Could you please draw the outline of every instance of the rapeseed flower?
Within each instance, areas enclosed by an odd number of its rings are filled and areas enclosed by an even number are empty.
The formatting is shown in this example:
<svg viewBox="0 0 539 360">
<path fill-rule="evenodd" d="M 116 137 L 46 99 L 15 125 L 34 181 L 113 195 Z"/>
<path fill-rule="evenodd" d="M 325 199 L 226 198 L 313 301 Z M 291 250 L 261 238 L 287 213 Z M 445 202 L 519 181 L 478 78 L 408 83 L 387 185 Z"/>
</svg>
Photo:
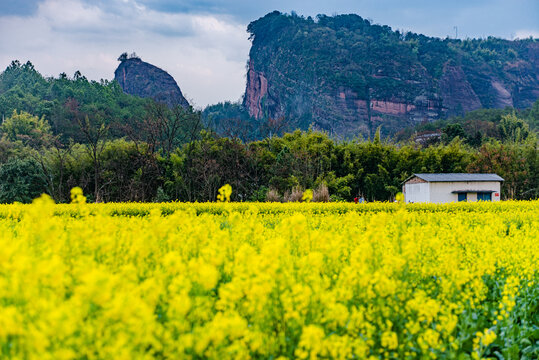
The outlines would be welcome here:
<svg viewBox="0 0 539 360">
<path fill-rule="evenodd" d="M 86 204 L 81 190 L 73 189 L 73 204 L 55 204 L 47 195 L 30 204 L 0 205 L 0 359 L 202 358 L 225 359 L 271 358 L 332 359 L 428 358 L 489 357 L 503 345 L 507 327 L 520 325 L 516 320 L 527 307 L 521 304 L 536 294 L 539 277 L 539 201 L 444 205 L 371 203 L 361 207 L 339 203 L 248 204 L 242 203 Z M 232 193 L 225 189 L 220 194 L 226 202 Z"/>
</svg>

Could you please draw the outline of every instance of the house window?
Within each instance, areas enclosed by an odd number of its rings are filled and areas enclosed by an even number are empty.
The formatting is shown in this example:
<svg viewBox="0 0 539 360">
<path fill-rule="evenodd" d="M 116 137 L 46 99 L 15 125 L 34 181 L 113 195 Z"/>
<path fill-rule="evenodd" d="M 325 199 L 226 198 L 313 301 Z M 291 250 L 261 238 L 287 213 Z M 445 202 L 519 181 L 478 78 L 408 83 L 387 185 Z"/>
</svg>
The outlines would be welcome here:
<svg viewBox="0 0 539 360">
<path fill-rule="evenodd" d="M 490 201 L 492 200 L 492 196 L 491 192 L 478 192 L 477 195 L 477 200 L 480 201 Z"/>
<path fill-rule="evenodd" d="M 467 201 L 467 193 L 458 193 L 458 202 L 465 201 Z"/>
</svg>

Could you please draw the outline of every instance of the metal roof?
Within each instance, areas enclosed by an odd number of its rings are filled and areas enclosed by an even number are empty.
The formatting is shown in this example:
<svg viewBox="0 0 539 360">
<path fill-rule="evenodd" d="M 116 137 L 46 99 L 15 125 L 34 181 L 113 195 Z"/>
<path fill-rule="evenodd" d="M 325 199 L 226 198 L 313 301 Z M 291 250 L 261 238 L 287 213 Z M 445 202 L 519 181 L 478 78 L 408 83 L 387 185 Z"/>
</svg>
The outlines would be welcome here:
<svg viewBox="0 0 539 360">
<path fill-rule="evenodd" d="M 413 175 L 419 178 L 428 182 L 473 182 L 496 181 L 504 181 L 504 179 L 496 174 L 483 174 L 461 173 L 433 173 L 429 174 L 423 173 L 417 173 Z"/>
<path fill-rule="evenodd" d="M 455 190 L 451 192 L 454 193 L 458 193 L 456 194 L 463 193 L 490 193 L 499 192 L 495 190 Z"/>
</svg>

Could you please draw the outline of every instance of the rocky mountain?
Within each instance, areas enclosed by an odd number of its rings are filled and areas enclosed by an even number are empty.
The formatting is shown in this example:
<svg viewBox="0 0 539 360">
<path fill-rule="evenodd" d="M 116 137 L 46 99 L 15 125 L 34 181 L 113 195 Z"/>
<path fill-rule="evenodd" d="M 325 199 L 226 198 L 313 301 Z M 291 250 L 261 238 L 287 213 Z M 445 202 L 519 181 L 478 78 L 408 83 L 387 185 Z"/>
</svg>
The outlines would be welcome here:
<svg viewBox="0 0 539 360">
<path fill-rule="evenodd" d="M 118 82 L 125 93 L 145 98 L 152 98 L 157 101 L 165 103 L 170 107 L 180 105 L 185 108 L 189 107 L 189 103 L 184 97 L 178 85 L 172 76 L 165 71 L 153 65 L 143 61 L 135 55 L 128 56 L 125 52 L 119 58 L 120 64 L 115 71 L 115 80 Z"/>
<path fill-rule="evenodd" d="M 251 116 L 257 119 L 266 117 L 286 119 L 292 128 L 306 129 L 310 126 L 328 132 L 333 136 L 347 138 L 359 135 L 371 136 L 378 126 L 382 125 L 382 133 L 391 134 L 407 126 L 465 113 L 479 108 L 530 107 L 539 96 L 539 41 L 532 39 L 510 41 L 496 38 L 463 40 L 434 38 L 412 33 L 401 33 L 386 26 L 376 25 L 356 15 L 325 16 L 320 14 L 316 19 L 284 14 L 275 11 L 249 24 L 248 29 L 252 43 L 249 58 L 246 89 L 243 104 Z"/>
</svg>

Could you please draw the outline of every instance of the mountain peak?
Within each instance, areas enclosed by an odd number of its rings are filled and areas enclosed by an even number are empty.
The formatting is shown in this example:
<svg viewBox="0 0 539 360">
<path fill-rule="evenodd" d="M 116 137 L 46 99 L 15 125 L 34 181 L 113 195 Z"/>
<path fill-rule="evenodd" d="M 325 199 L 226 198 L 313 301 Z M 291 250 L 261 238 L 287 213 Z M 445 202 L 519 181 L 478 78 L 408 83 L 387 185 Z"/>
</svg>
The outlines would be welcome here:
<svg viewBox="0 0 539 360">
<path fill-rule="evenodd" d="M 117 59 L 121 63 L 115 71 L 115 80 L 118 82 L 125 93 L 145 98 L 151 98 L 159 102 L 165 103 L 170 107 L 179 105 L 185 108 L 190 106 L 188 102 L 183 95 L 178 85 L 172 76 L 165 71 L 153 65 L 143 61 L 134 52 L 130 55 L 124 53 Z"/>
<path fill-rule="evenodd" d="M 486 39 L 441 39 L 418 34 L 395 31 L 386 25 L 377 25 L 354 14 L 333 16 L 319 15 L 315 19 L 273 12 L 249 24 L 247 29 L 252 45 L 249 56 L 246 88 L 243 104 L 249 115 L 255 118 L 285 118 L 292 128 L 307 130 L 311 126 L 341 138 L 352 138 L 358 135 L 371 136 L 380 125 L 384 134 L 392 134 L 408 126 L 465 113 L 480 108 L 530 107 L 539 96 L 539 44 L 533 39 L 512 41 L 490 37 Z"/>
</svg>

